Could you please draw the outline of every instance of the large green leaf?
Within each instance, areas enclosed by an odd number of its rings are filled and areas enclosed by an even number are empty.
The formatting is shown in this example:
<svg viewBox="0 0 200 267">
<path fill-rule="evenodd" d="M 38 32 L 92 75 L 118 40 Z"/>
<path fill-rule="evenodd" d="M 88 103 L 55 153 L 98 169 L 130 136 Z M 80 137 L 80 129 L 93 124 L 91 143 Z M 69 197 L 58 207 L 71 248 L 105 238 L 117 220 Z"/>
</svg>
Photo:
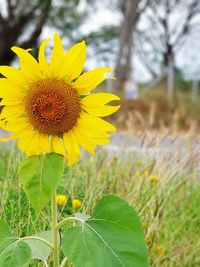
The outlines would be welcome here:
<svg viewBox="0 0 200 267">
<path fill-rule="evenodd" d="M 38 156 L 31 156 L 24 159 L 21 164 L 19 169 L 19 173 L 23 186 L 25 192 L 28 198 L 36 212 L 38 214 L 41 210 L 49 201 L 56 189 L 63 172 L 64 166 L 64 159 L 61 155 L 54 153 L 51 153 Z"/>
<path fill-rule="evenodd" d="M 31 257 L 31 250 L 29 246 L 24 242 L 17 239 L 12 235 L 10 230 L 7 224 L 1 220 L 0 221 L 0 266 L 5 267 L 22 267 L 30 261 Z"/>
<path fill-rule="evenodd" d="M 29 246 L 24 242 L 20 241 L 16 240 L 18 241 L 15 241 L 8 246 L 2 251 L 0 253 L 0 266 L 5 267 L 22 267 L 26 264 L 31 260 L 31 250 Z"/>
<path fill-rule="evenodd" d="M 32 259 L 36 259 L 40 260 L 45 261 L 47 260 L 51 252 L 51 250 L 49 246 L 39 240 L 30 239 L 23 242 L 25 242 L 28 244 L 31 249 L 32 253 Z M 52 243 L 52 232 L 50 231 L 44 231 L 46 232 L 39 233 L 32 237 L 39 237 L 48 241 L 51 243 Z"/>
<path fill-rule="evenodd" d="M 63 239 L 63 243 L 62 247 L 65 255 L 76 267 L 103 267 L 107 266 L 112 267 L 148 267 L 148 255 L 144 239 L 144 237 L 140 221 L 138 216 L 132 207 L 127 202 L 116 196 L 105 196 L 98 202 L 90 219 L 86 220 L 82 220 L 80 226 L 77 226 L 69 228 L 64 232 Z"/>
</svg>

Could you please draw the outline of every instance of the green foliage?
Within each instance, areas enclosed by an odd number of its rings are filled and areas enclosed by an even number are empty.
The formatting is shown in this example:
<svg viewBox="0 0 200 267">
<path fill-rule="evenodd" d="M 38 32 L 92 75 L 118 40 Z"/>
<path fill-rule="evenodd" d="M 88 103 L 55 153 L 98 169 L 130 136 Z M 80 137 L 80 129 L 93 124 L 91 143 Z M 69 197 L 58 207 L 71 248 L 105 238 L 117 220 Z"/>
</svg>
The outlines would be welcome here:
<svg viewBox="0 0 200 267">
<path fill-rule="evenodd" d="M 164 151 L 159 145 L 158 139 L 156 139 L 156 150 L 147 150 L 147 153 L 134 152 L 117 154 L 113 157 L 101 151 L 98 152 L 95 157 L 85 158 L 81 161 L 70 168 L 66 168 L 62 179 L 57 190 L 58 194 L 63 194 L 71 198 L 80 198 L 83 204 L 79 211 L 87 214 L 91 214 L 96 202 L 105 194 L 116 194 L 126 199 L 135 209 L 141 218 L 149 253 L 150 266 L 155 267 L 165 267 L 174 266 L 179 267 L 200 266 L 199 250 L 200 222 L 199 216 L 200 212 L 200 184 L 197 175 L 198 158 L 195 157 L 196 146 L 191 146 L 189 139 L 184 139 L 187 149 L 184 154 L 184 157 L 177 152 L 171 151 Z M 1 144 L 0 161 L 1 168 L 0 171 L 0 218 L 8 222 L 12 231 L 15 236 L 35 235 L 36 231 L 41 232 L 45 231 L 49 228 L 50 204 L 41 212 L 39 217 L 35 217 L 23 191 L 22 186 L 18 179 L 17 166 L 21 160 L 22 154 L 15 152 L 14 145 L 11 154 L 7 147 Z M 72 205 L 67 202 L 66 206 L 59 210 L 59 219 L 62 220 L 70 214 L 66 208 Z M 148 177 L 143 174 L 147 169 L 150 175 L 155 175 L 157 179 L 154 183 Z M 151 148 L 152 142 L 149 135 L 144 138 L 144 143 Z M 31 267 L 39 267 L 37 261 L 33 261 L 28 265 Z M 173 139 L 173 142 L 181 142 L 178 137 Z M 50 267 L 51 256 L 46 260 Z"/>
<path fill-rule="evenodd" d="M 31 257 L 31 250 L 30 248 L 25 242 L 18 240 L 12 235 L 10 230 L 7 224 L 1 220 L 0 221 L 0 266 L 5 267 L 22 267 L 30 261 Z"/>
<path fill-rule="evenodd" d="M 37 259 L 43 261 L 47 261 L 48 257 L 50 256 L 51 250 L 49 246 L 48 246 L 44 243 L 39 240 L 35 239 L 29 239 L 25 241 L 24 242 L 28 244 L 31 249 L 32 253 L 31 259 Z M 52 241 L 52 232 L 50 231 L 44 231 L 46 232 L 38 233 L 39 234 L 32 236 L 34 237 L 38 237 L 43 239 L 51 243 Z"/>
<path fill-rule="evenodd" d="M 12 236 L 11 232 L 8 225 L 4 222 L 5 221 L 0 220 L 0 242 L 4 241 L 5 239 L 11 236 Z"/>
<path fill-rule="evenodd" d="M 26 243 L 22 242 L 16 242 L 18 241 L 14 242 L 9 246 L 4 248 L 4 251 L 1 253 L 0 258 L 0 266 L 9 267 L 22 267 L 30 261 L 31 257 L 31 250 L 29 246 Z"/>
<path fill-rule="evenodd" d="M 64 166 L 64 159 L 61 155 L 54 153 L 47 154 L 38 156 L 31 156 L 24 159 L 21 164 L 19 169 L 19 173 L 23 186 L 25 192 L 28 198 L 37 214 L 40 212 L 49 201 L 55 191 L 57 187 L 63 172 Z"/>
<path fill-rule="evenodd" d="M 121 267 L 120 266 L 144 267 L 148 266 L 147 251 L 145 245 L 142 229 L 139 219 L 135 211 L 128 204 L 128 203 L 116 196 L 104 196 L 97 204 L 94 210 L 92 217 L 85 221 L 81 221 L 81 225 L 70 228 L 65 231 L 63 237 L 63 248 L 65 256 L 78 267 L 85 266 L 85 267 L 94 266 L 98 267 L 107 266 Z"/>
</svg>

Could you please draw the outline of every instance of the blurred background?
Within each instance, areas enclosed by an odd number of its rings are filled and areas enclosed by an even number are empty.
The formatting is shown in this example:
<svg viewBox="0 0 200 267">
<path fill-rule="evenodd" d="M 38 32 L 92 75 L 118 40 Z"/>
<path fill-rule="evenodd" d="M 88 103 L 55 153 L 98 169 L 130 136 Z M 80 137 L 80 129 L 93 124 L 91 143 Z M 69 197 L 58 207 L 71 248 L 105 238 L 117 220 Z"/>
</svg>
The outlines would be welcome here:
<svg viewBox="0 0 200 267">
<path fill-rule="evenodd" d="M 43 38 L 51 37 L 56 30 L 62 37 L 66 48 L 83 39 L 86 41 L 88 58 L 85 68 L 86 70 L 101 66 L 109 66 L 114 68 L 115 81 L 109 80 L 103 85 L 101 89 L 115 92 L 123 98 L 122 107 L 118 113 L 110 118 L 114 120 L 121 131 L 127 130 L 131 132 L 135 131 L 140 132 L 146 130 L 168 132 L 174 134 L 181 132 L 189 132 L 196 135 L 199 131 L 200 125 L 200 97 L 199 93 L 200 67 L 200 0 L 194 0 L 94 0 L 0 0 L 0 65 L 16 64 L 14 54 L 10 50 L 11 46 L 16 45 L 25 48 L 34 48 L 33 53 L 37 55 L 39 44 Z"/>
<path fill-rule="evenodd" d="M 54 32 L 58 32 L 62 37 L 66 49 L 83 38 L 87 44 L 87 59 L 85 71 L 98 67 L 107 66 L 114 68 L 112 75 L 116 80 L 109 79 L 95 90 L 114 92 L 122 97 L 121 110 L 108 118 L 118 129 L 110 144 L 97 150 L 97 155 L 90 158 L 84 153 L 80 162 L 65 171 L 70 179 L 64 177 L 57 193 L 81 200 L 83 204 L 80 211 L 89 214 L 99 198 L 106 194 L 116 194 L 126 199 L 137 211 L 141 219 L 149 252 L 150 266 L 155 267 L 200 267 L 200 193 L 200 141 L 199 137 L 200 125 L 200 0 L 31 0 L 0 0 L 0 65 L 9 65 L 18 66 L 18 61 L 10 49 L 14 45 L 26 48 L 33 48 L 32 53 L 37 57 L 38 49 L 42 39 L 52 37 Z M 18 178 L 18 165 L 24 156 L 17 150 L 16 142 L 0 143 L 0 218 L 8 222 L 16 235 L 21 236 L 35 234 L 36 229 L 43 231 L 48 228 L 48 217 L 49 207 L 41 213 L 37 219 L 27 200 Z M 60 213 L 61 218 L 69 215 L 69 204 Z M 51 47 L 48 47 L 46 55 L 50 55 Z M 29 266 L 38 267 L 42 264 L 36 263 Z M 4 134 L 0 129 L 0 137 Z"/>
</svg>

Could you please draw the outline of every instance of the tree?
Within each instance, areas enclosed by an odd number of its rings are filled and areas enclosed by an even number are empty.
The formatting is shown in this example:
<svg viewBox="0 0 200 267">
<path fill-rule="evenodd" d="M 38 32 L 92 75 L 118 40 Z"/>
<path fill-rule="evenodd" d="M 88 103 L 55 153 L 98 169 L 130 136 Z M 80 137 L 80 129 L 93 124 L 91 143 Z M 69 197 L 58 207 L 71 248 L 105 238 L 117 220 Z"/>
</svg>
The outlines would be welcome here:
<svg viewBox="0 0 200 267">
<path fill-rule="evenodd" d="M 174 76 L 176 64 L 176 57 L 181 47 L 185 41 L 190 35 L 190 33 L 196 30 L 197 23 L 199 23 L 198 17 L 200 18 L 199 7 L 200 9 L 200 1 L 198 0 L 151 0 L 145 14 L 144 15 L 146 19 L 146 24 L 147 26 L 145 30 L 138 29 L 138 36 L 141 40 L 140 44 L 144 44 L 148 43 L 151 47 L 154 52 L 161 54 L 161 59 L 167 74 L 167 89 L 169 98 L 173 97 L 174 83 Z M 142 56 L 147 60 L 148 56 Z"/>
<path fill-rule="evenodd" d="M 132 64 L 133 44 L 133 34 L 140 17 L 143 12 L 148 4 L 149 1 L 134 0 L 128 0 L 124 1 L 120 0 L 119 3 L 120 8 L 123 15 L 123 18 L 122 23 L 120 28 L 119 41 L 119 50 L 117 56 L 115 71 L 115 74 L 117 78 L 116 87 L 116 91 L 117 89 L 118 93 L 122 93 L 123 91 L 124 84 L 128 79 L 130 75 L 131 71 Z"/>
<path fill-rule="evenodd" d="M 23 48 L 29 48 L 35 46 L 37 42 L 39 36 L 46 21 L 47 20 L 51 5 L 51 0 L 40 0 L 36 1 L 22 0 L 6 0 L 5 3 L 6 13 L 5 11 L 3 15 L 3 7 L 0 11 L 0 64 L 3 65 L 7 65 L 11 63 L 15 56 L 10 50 L 13 45 L 17 45 Z M 28 38 L 24 39 L 24 32 L 27 32 Z M 32 29 L 29 35 L 29 26 L 31 30 Z"/>
</svg>

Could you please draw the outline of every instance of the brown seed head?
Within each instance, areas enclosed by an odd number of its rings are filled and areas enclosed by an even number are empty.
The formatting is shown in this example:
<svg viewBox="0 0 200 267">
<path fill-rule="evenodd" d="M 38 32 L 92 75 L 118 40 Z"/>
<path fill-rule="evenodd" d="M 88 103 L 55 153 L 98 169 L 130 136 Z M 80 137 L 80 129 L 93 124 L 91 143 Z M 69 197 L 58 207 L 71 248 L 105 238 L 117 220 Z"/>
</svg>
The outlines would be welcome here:
<svg viewBox="0 0 200 267">
<path fill-rule="evenodd" d="M 32 85 L 27 94 L 25 98 L 25 105 L 28 116 L 33 126 L 40 132 L 44 134 L 53 135 L 57 135 L 61 134 L 70 130 L 75 126 L 80 115 L 81 107 L 79 93 L 63 80 L 49 79 L 40 81 Z"/>
</svg>

